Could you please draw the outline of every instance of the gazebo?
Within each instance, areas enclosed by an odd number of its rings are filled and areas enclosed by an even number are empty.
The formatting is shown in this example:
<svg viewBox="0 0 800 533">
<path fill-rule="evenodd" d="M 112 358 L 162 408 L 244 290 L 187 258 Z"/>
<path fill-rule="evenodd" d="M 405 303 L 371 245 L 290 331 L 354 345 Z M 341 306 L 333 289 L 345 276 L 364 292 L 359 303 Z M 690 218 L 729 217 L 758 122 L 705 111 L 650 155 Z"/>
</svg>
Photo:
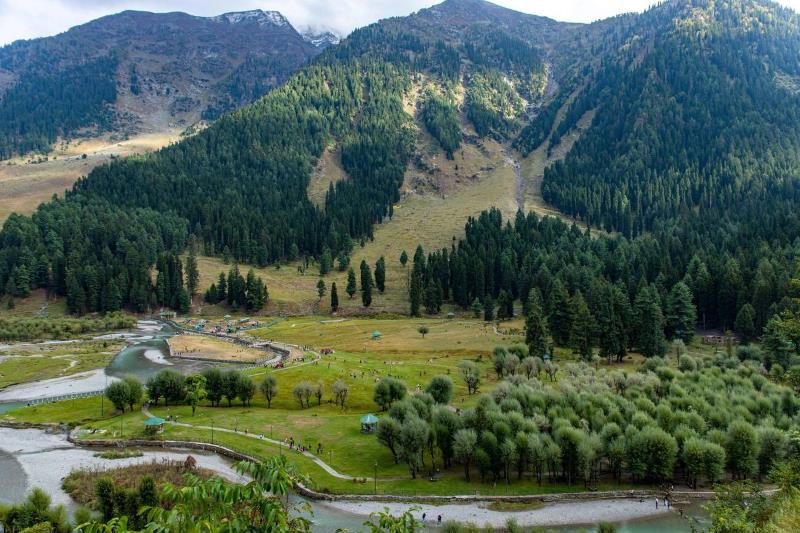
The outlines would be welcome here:
<svg viewBox="0 0 800 533">
<path fill-rule="evenodd" d="M 377 330 L 374 330 L 372 334 L 372 340 L 380 340 L 382 336 L 381 332 Z"/>
<path fill-rule="evenodd" d="M 152 434 L 159 433 L 163 431 L 163 427 L 165 420 L 161 418 L 157 417 L 150 417 L 145 422 L 145 428 L 147 433 Z"/>
<path fill-rule="evenodd" d="M 372 414 L 368 414 L 361 417 L 360 421 L 361 427 L 361 432 L 366 433 L 373 433 L 376 429 L 378 421 L 378 418 Z"/>
</svg>

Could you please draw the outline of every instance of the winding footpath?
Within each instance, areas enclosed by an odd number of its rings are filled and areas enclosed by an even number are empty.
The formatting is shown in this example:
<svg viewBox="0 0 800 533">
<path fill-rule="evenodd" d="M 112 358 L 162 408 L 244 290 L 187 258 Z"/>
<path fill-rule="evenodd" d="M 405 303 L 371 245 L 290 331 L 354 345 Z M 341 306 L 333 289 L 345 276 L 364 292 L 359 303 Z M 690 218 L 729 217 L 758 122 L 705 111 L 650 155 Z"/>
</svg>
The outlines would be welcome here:
<svg viewBox="0 0 800 533">
<path fill-rule="evenodd" d="M 165 423 L 192 429 L 209 430 L 238 435 L 238 436 L 252 439 L 260 442 L 264 442 L 299 453 L 311 460 L 330 475 L 336 478 L 351 481 L 357 479 L 362 480 L 366 479 L 368 483 L 374 481 L 374 478 L 358 478 L 341 473 L 309 451 L 299 452 L 295 449 L 291 448 L 285 443 L 281 441 L 258 435 L 240 432 L 226 428 L 190 424 L 181 422 L 169 421 Z M 144 416 L 149 418 L 154 416 L 147 408 L 143 407 L 142 412 Z M 393 480 L 398 478 L 392 478 L 388 477 L 380 479 L 387 480 Z"/>
</svg>

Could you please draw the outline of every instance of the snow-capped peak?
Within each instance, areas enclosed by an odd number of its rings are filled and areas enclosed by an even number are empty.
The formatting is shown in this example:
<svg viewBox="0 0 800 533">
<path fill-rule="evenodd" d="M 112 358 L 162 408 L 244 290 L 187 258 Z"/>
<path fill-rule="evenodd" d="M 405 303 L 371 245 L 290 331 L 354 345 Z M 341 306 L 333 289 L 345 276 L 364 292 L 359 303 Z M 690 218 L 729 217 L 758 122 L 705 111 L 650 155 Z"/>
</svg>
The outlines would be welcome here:
<svg viewBox="0 0 800 533">
<path fill-rule="evenodd" d="M 330 46 L 338 44 L 341 40 L 339 36 L 330 31 L 314 31 L 309 29 L 302 33 L 302 38 L 313 45 L 318 48 L 326 48 Z"/>
<path fill-rule="evenodd" d="M 226 22 L 232 24 L 236 24 L 244 22 L 257 22 L 260 26 L 273 25 L 279 27 L 283 27 L 289 25 L 288 21 L 279 11 L 264 11 L 260 10 L 255 10 L 239 12 L 232 12 L 213 17 L 213 20 L 217 22 Z"/>
</svg>

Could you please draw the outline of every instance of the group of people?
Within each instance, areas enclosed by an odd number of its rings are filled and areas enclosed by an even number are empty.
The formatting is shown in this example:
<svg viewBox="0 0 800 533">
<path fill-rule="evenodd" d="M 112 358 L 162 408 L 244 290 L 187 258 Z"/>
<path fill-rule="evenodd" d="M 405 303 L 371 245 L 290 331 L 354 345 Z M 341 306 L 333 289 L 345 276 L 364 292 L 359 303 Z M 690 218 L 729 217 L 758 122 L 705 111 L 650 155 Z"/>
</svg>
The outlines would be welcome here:
<svg viewBox="0 0 800 533">
<path fill-rule="evenodd" d="M 304 453 L 309 451 L 309 448 L 299 443 L 296 443 L 293 437 L 288 437 L 284 440 L 284 444 L 287 445 L 290 450 L 294 450 L 300 453 Z M 321 455 L 323 452 L 323 445 L 318 441 L 316 449 L 316 455 Z"/>
</svg>

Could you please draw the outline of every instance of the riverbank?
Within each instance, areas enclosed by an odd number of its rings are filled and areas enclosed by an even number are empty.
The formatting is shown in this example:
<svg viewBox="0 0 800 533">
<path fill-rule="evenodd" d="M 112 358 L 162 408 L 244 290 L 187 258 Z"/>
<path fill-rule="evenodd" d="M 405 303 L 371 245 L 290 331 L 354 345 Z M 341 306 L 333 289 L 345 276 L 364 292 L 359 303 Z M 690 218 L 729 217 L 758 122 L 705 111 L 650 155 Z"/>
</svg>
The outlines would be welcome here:
<svg viewBox="0 0 800 533">
<path fill-rule="evenodd" d="M 0 428 L 0 470 L 0 479 L 4 488 L 0 490 L 0 503 L 14 503 L 24 500 L 26 492 L 34 487 L 42 487 L 51 495 L 54 505 L 62 504 L 72 511 L 77 505 L 61 487 L 62 480 L 73 470 L 88 468 L 112 468 L 163 460 L 183 461 L 190 452 L 169 450 L 145 450 L 143 456 L 120 459 L 104 459 L 94 455 L 98 451 L 77 447 L 68 442 L 65 435 L 49 433 L 39 429 L 22 429 Z M 191 451 L 199 467 L 212 470 L 231 482 L 240 482 L 245 479 L 234 471 L 230 461 L 216 454 L 199 451 Z"/>
<path fill-rule="evenodd" d="M 399 513 L 415 507 L 420 508 L 416 513 L 418 519 L 425 511 L 428 526 L 432 526 L 440 513 L 444 520 L 457 520 L 500 528 L 509 518 L 526 527 L 533 526 L 557 527 L 589 525 L 602 521 L 647 524 L 643 528 L 627 526 L 625 530 L 636 533 L 653 531 L 688 532 L 690 528 L 679 526 L 685 522 L 677 520 L 674 512 L 654 508 L 654 502 L 647 501 L 610 499 L 594 501 L 566 501 L 547 503 L 518 511 L 490 510 L 488 501 L 477 501 L 466 504 L 450 503 L 437 504 L 414 502 L 407 503 L 372 501 L 319 502 L 311 501 L 315 530 L 321 532 L 331 531 L 343 525 L 351 526 L 360 524 L 372 513 L 388 507 L 391 513 Z M 162 459 L 183 460 L 189 455 L 195 456 L 199 467 L 215 471 L 224 478 L 234 482 L 245 481 L 232 468 L 230 459 L 202 450 L 143 449 L 143 457 L 112 460 L 95 457 L 96 449 L 84 449 L 71 444 L 63 434 L 53 434 L 37 429 L 20 429 L 0 428 L 0 479 L 11 479 L 15 484 L 16 498 L 10 500 L 0 492 L 0 501 L 20 501 L 31 487 L 40 486 L 53 495 L 53 504 L 63 504 L 71 511 L 77 506 L 61 488 L 62 479 L 74 469 L 87 468 L 111 468 L 149 462 Z M 26 478 L 12 477 L 15 466 Z M 657 526 L 662 520 L 670 524 L 669 529 L 661 529 Z"/>
</svg>

